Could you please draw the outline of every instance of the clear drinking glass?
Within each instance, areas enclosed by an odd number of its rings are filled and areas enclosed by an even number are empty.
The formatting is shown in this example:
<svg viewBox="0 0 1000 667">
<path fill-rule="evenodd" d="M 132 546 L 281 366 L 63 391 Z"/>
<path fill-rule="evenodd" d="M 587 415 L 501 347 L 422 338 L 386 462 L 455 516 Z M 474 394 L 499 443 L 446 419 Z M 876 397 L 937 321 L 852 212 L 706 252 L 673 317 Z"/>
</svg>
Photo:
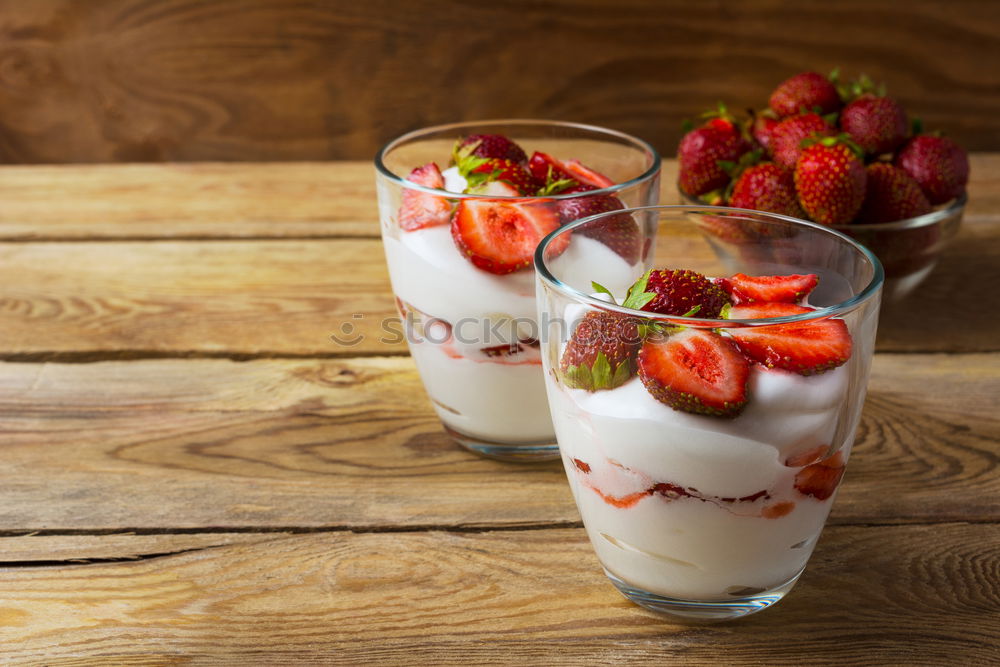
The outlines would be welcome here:
<svg viewBox="0 0 1000 667">
<path fill-rule="evenodd" d="M 863 246 L 828 227 L 782 216 L 738 209 L 663 205 L 585 218 L 548 235 L 535 250 L 542 359 L 551 411 L 563 463 L 588 536 L 608 577 L 627 598 L 651 610 L 682 618 L 708 620 L 734 618 L 763 609 L 782 598 L 800 577 L 823 528 L 852 447 L 863 404 L 876 333 L 883 271 L 877 259 Z M 591 281 L 609 289 L 620 305 L 627 288 L 649 268 L 691 269 L 709 277 L 817 274 L 819 281 L 800 314 L 762 319 L 706 319 L 661 315 L 612 304 Z M 661 366 L 642 366 L 647 345 L 655 346 L 673 337 L 725 339 L 750 369 L 746 378 L 747 402 L 735 418 L 685 412 L 658 400 L 647 386 L 651 367 L 655 382 L 663 378 Z M 792 324 L 812 333 L 829 326 L 851 343 L 842 366 L 808 375 L 750 362 L 741 344 L 763 334 L 771 338 L 780 324 L 783 337 Z M 585 320 L 592 342 L 617 337 L 634 356 L 611 389 L 587 390 L 566 362 L 567 340 L 581 339 Z M 591 247 L 606 226 L 621 227 L 624 212 L 650 251 L 640 266 L 592 262 Z M 714 367 L 691 365 L 711 381 Z M 595 331 L 597 321 L 615 322 Z"/>
<path fill-rule="evenodd" d="M 404 320 L 409 348 L 427 392 L 447 432 L 459 444 L 479 454 L 502 459 L 527 461 L 557 458 L 558 452 L 546 400 L 537 340 L 534 276 L 529 260 L 521 270 L 497 275 L 474 265 L 457 246 L 450 223 L 408 230 L 400 224 L 401 205 L 419 196 L 435 195 L 424 203 L 452 211 L 483 202 L 492 206 L 513 204 L 544 213 L 574 211 L 567 203 L 617 200 L 622 207 L 651 205 L 659 200 L 660 155 L 644 141 L 613 130 L 564 122 L 533 120 L 497 120 L 446 125 L 417 130 L 389 142 L 375 157 L 376 179 L 382 237 L 391 281 L 399 311 Z M 581 193 L 542 197 L 461 194 L 418 185 L 406 179 L 413 169 L 434 161 L 444 171 L 458 138 L 485 134 L 503 134 L 516 142 L 530 155 L 536 150 L 561 160 L 574 160 L 614 181 L 614 185 Z M 637 263 L 641 248 L 622 250 Z"/>
</svg>

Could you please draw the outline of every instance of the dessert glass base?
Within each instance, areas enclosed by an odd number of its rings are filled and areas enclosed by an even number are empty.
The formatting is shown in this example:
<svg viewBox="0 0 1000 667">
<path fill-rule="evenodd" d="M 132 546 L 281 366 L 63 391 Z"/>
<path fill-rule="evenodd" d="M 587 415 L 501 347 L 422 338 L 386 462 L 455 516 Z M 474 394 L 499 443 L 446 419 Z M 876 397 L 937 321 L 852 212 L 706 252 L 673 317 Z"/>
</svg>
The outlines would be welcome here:
<svg viewBox="0 0 1000 667">
<path fill-rule="evenodd" d="M 560 455 L 557 443 L 553 440 L 540 442 L 512 443 L 492 442 L 464 434 L 444 425 L 445 432 L 460 446 L 476 454 L 489 458 L 503 461 L 520 462 L 539 462 L 558 459 Z"/>
<path fill-rule="evenodd" d="M 801 575 L 804 568 L 786 582 L 772 589 L 743 593 L 736 592 L 731 599 L 711 601 L 674 598 L 643 590 L 627 583 L 605 568 L 605 574 L 622 595 L 630 601 L 646 609 L 679 621 L 685 621 L 701 623 L 710 622 L 718 622 L 740 618 L 763 610 L 781 600 L 793 587 Z"/>
</svg>

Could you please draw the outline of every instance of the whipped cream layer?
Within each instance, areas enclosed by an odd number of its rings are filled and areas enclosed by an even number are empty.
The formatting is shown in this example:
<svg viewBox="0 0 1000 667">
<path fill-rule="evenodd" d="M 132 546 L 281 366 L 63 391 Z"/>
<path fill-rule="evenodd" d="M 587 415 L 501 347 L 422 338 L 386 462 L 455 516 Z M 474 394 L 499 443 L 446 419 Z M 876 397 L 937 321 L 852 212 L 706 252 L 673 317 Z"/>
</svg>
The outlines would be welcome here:
<svg viewBox="0 0 1000 667">
<path fill-rule="evenodd" d="M 832 497 L 821 501 L 793 488 L 799 468 L 785 465 L 789 458 L 837 444 L 846 458 L 852 442 L 836 442 L 838 421 L 844 418 L 850 374 L 848 366 L 810 377 L 754 366 L 751 370 L 749 401 L 740 416 L 730 419 L 691 414 L 672 409 L 649 395 L 638 376 L 613 390 L 591 392 L 563 387 L 551 375 L 546 379 L 554 425 L 567 474 L 589 536 L 603 565 L 619 578 L 642 589 L 675 598 L 722 599 L 772 589 L 796 577 L 806 563 L 832 504 Z"/>
<path fill-rule="evenodd" d="M 535 304 L 535 274 L 530 269 L 499 276 L 478 269 L 462 256 L 455 245 L 448 225 L 384 236 L 384 245 L 394 294 L 408 307 L 418 312 L 419 323 L 410 339 L 410 350 L 427 391 L 441 420 L 449 427 L 465 435 L 498 442 L 550 442 L 554 435 L 546 399 L 539 349 L 525 341 L 539 336 Z M 602 267 L 601 273 L 617 280 L 611 284 L 629 284 L 639 272 L 601 242 L 575 235 L 564 253 L 569 262 Z M 506 346 L 514 349 L 483 350 Z"/>
</svg>

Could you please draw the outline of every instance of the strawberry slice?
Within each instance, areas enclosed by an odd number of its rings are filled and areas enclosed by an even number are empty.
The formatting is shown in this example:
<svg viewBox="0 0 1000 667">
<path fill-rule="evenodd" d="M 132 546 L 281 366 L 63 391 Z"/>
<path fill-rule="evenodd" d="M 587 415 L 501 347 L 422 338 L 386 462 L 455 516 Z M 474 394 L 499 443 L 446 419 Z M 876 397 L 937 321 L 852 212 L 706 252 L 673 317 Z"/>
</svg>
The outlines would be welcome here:
<svg viewBox="0 0 1000 667">
<path fill-rule="evenodd" d="M 463 199 L 458 206 L 451 225 L 452 236 L 460 252 L 476 267 L 494 274 L 507 274 L 531 266 L 534 250 L 544 236 L 559 226 L 559 216 L 553 204 L 542 200 L 509 200 Z M 569 241 L 568 235 L 561 235 L 550 248 L 553 257 L 564 250 Z"/>
<path fill-rule="evenodd" d="M 844 364 L 851 355 L 852 340 L 844 320 L 830 318 L 801 322 L 730 329 L 729 332 L 739 348 L 748 358 L 769 368 L 778 368 L 806 375 L 821 373 Z M 757 319 L 790 316 L 813 312 L 813 308 L 783 303 L 766 303 L 764 304 L 735 306 L 729 310 L 729 319 Z"/>
<path fill-rule="evenodd" d="M 452 205 L 447 198 L 433 195 L 415 190 L 404 188 L 402 195 L 402 201 L 398 216 L 399 226 L 406 231 L 413 231 L 428 227 L 446 224 L 450 221 Z M 433 162 L 414 169 L 406 179 L 411 182 L 429 188 L 444 189 L 445 181 L 438 166 Z"/>
<path fill-rule="evenodd" d="M 818 282 L 818 278 L 815 274 L 776 276 L 750 276 L 738 273 L 728 278 L 720 278 L 715 281 L 730 297 L 734 305 L 752 304 L 762 302 L 797 303 L 814 289 Z"/>
<path fill-rule="evenodd" d="M 844 474 L 845 464 L 842 453 L 838 451 L 832 456 L 825 460 L 806 466 L 795 475 L 794 488 L 803 494 L 812 496 L 819 500 L 826 500 L 835 492 Z"/>
<path fill-rule="evenodd" d="M 599 189 L 609 187 L 615 184 L 612 180 L 600 173 L 584 165 L 577 160 L 561 161 L 545 153 L 536 151 L 532 155 L 527 166 L 535 179 L 547 185 L 557 181 L 569 180 L 580 184 L 592 186 Z"/>
<path fill-rule="evenodd" d="M 564 171 L 568 172 L 572 178 L 586 185 L 591 185 L 598 188 L 606 188 L 615 184 L 611 179 L 597 171 L 590 168 L 575 159 L 571 159 L 562 162 Z"/>
<path fill-rule="evenodd" d="M 654 398 L 676 410 L 722 417 L 735 417 L 747 402 L 747 387 L 749 379 L 749 364 L 729 340 L 710 330 L 688 328 L 664 338 L 652 338 L 643 343 L 638 355 L 638 373 L 645 387 Z"/>
</svg>

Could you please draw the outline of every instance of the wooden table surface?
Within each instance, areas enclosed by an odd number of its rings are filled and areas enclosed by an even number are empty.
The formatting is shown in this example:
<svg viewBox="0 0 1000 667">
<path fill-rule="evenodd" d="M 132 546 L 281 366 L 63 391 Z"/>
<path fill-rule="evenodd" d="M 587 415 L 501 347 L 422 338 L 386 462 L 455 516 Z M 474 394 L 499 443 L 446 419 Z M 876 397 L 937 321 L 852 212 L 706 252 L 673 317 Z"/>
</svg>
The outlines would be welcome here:
<svg viewBox="0 0 1000 667">
<path fill-rule="evenodd" d="M 741 621 L 711 626 L 674 625 L 625 601 L 603 576 L 584 534 L 559 463 L 525 466 L 480 459 L 457 448 L 444 436 L 403 345 L 384 339 L 379 323 L 394 312 L 378 232 L 372 170 L 368 163 L 222 164 L 0 167 L 0 661 L 6 665 L 206 664 L 462 664 L 617 665 L 635 662 L 688 665 L 1000 665 L 1000 335 L 1000 154 L 974 155 L 970 200 L 962 230 L 931 278 L 903 307 L 885 310 L 859 440 L 826 531 L 801 582 L 779 606 Z M 330 339 L 347 322 L 365 339 L 352 348 Z"/>
</svg>

